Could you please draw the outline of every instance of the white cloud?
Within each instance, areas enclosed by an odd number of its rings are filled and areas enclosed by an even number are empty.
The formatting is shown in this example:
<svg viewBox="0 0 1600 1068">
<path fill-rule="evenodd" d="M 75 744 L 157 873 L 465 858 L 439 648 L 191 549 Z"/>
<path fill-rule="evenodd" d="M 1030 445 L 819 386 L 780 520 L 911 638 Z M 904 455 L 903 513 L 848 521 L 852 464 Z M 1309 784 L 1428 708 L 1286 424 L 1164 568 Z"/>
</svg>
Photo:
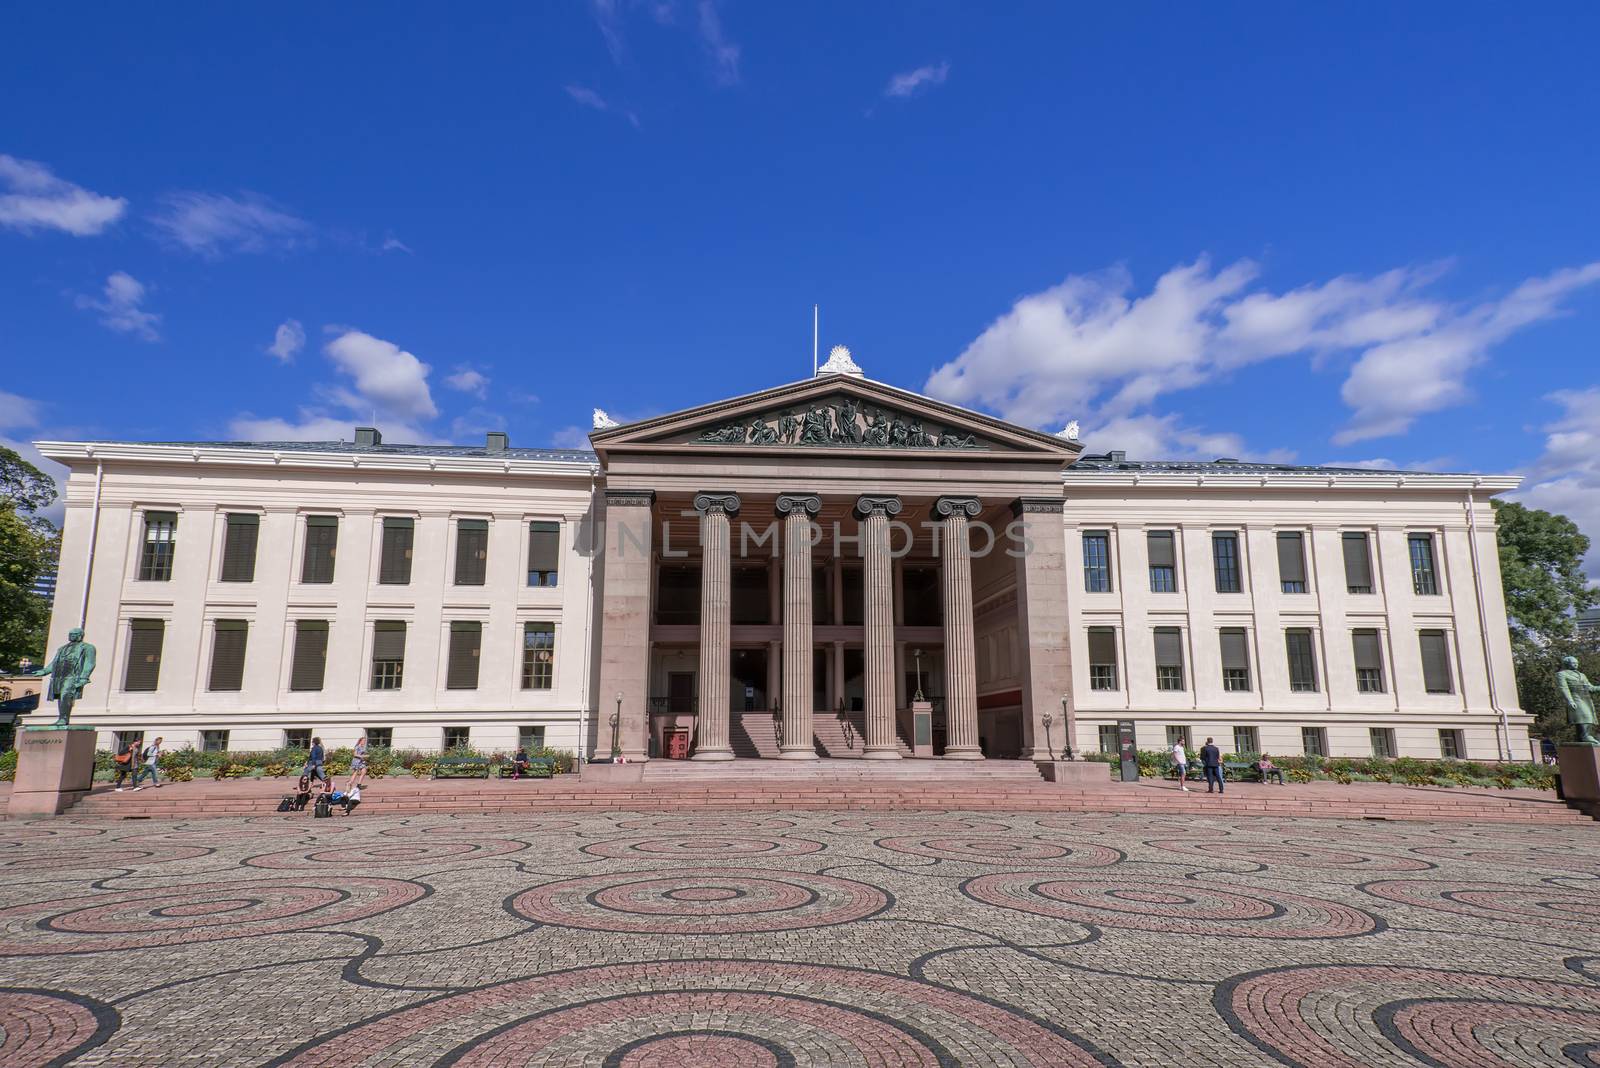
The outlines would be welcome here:
<svg viewBox="0 0 1600 1068">
<path fill-rule="evenodd" d="M 1087 450 L 1098 453 L 1119 450 L 1136 459 L 1212 460 L 1227 457 L 1254 462 L 1289 463 L 1296 457 L 1292 451 L 1280 449 L 1261 452 L 1251 449 L 1239 434 L 1224 432 L 1213 432 L 1182 424 L 1177 414 L 1158 415 L 1149 413 L 1113 418 L 1098 424 L 1086 424 L 1082 432 Z"/>
<path fill-rule="evenodd" d="M 1543 452 L 1529 471 L 1523 487 L 1513 497 L 1528 506 L 1568 515 L 1592 541 L 1585 568 L 1592 580 L 1600 581 L 1600 424 L 1595 417 L 1600 408 L 1600 385 L 1585 389 L 1556 391 L 1546 397 L 1562 411 L 1559 417 L 1543 427 L 1546 435 Z"/>
<path fill-rule="evenodd" d="M 19 430 L 37 426 L 40 420 L 39 409 L 39 402 L 26 397 L 0 390 L 0 431 Z"/>
<path fill-rule="evenodd" d="M 563 88 L 571 99 L 583 106 L 600 111 L 608 111 L 608 104 L 598 93 L 591 89 L 582 86 L 569 84 Z"/>
<path fill-rule="evenodd" d="M 313 409 L 301 408 L 299 414 L 299 421 L 293 421 L 280 418 L 258 418 L 249 413 L 244 413 L 230 421 L 230 431 L 235 440 L 260 442 L 283 441 L 347 441 L 351 439 L 355 420 L 332 417 Z"/>
<path fill-rule="evenodd" d="M 698 0 L 698 31 L 701 42 L 710 60 L 713 80 L 720 86 L 733 86 L 740 81 L 739 65 L 741 53 L 740 46 L 725 37 L 715 0 Z"/>
<path fill-rule="evenodd" d="M 127 207 L 127 200 L 97 194 L 56 176 L 43 164 L 0 154 L 0 186 L 9 191 L 0 195 L 0 226 L 8 226 L 26 233 L 44 229 L 59 230 L 79 237 L 97 235 L 121 218 Z"/>
<path fill-rule="evenodd" d="M 304 347 L 306 336 L 301 323 L 297 320 L 289 319 L 279 325 L 276 329 L 273 342 L 266 351 L 284 363 L 292 362 L 294 358 Z"/>
<path fill-rule="evenodd" d="M 472 444 L 482 444 L 485 434 L 490 431 L 502 431 L 506 429 L 507 422 L 503 414 L 493 412 L 481 407 L 474 406 L 453 419 L 451 423 L 450 434 L 452 440 Z"/>
<path fill-rule="evenodd" d="M 1347 276 L 1277 294 L 1256 287 L 1257 267 L 1248 260 L 1215 270 L 1205 257 L 1168 270 L 1147 294 L 1132 295 L 1132 279 L 1123 268 L 1069 277 L 1056 287 L 1020 298 L 955 359 L 933 371 L 925 387 L 928 393 L 954 402 L 992 408 L 1008 419 L 1040 427 L 1077 417 L 1090 427 L 1096 415 L 1103 426 L 1144 414 L 1161 396 L 1216 380 L 1254 362 L 1294 355 L 1323 358 L 1359 352 L 1341 392 L 1353 412 L 1350 426 L 1334 438 L 1340 444 L 1404 431 L 1416 416 L 1459 402 L 1467 396 L 1464 377 L 1492 346 L 1523 327 L 1558 314 L 1562 296 L 1600 279 L 1600 263 L 1526 281 L 1507 297 L 1463 310 L 1421 294 L 1440 275 L 1442 267 L 1401 268 L 1370 278 Z M 1157 440 L 1148 424 L 1143 438 L 1183 446 L 1184 438 L 1170 430 Z M 1123 421 L 1121 428 L 1132 436 L 1138 425 Z M 1205 432 L 1189 428 L 1190 442 Z"/>
<path fill-rule="evenodd" d="M 934 86 L 942 85 L 947 79 L 950 67 L 948 61 L 919 67 L 913 70 L 896 74 L 890 79 L 883 92 L 884 97 L 896 99 L 906 99 Z"/>
<path fill-rule="evenodd" d="M 180 192 L 165 197 L 162 208 L 150 219 L 166 239 L 189 252 L 213 259 L 228 253 L 252 253 L 290 249 L 310 239 L 311 225 L 263 197 L 244 193 L 237 199 L 226 195 L 194 192 Z"/>
<path fill-rule="evenodd" d="M 444 379 L 445 384 L 452 389 L 474 395 L 482 399 L 486 398 L 490 378 L 478 371 L 466 366 L 458 366 L 455 372 Z"/>
<path fill-rule="evenodd" d="M 579 449 L 586 450 L 590 448 L 589 435 L 589 430 L 574 425 L 561 428 L 554 432 L 551 438 L 551 447 L 561 449 Z"/>
<path fill-rule="evenodd" d="M 98 300 L 81 294 L 75 301 L 77 307 L 98 312 L 103 325 L 118 332 L 131 334 L 147 341 L 159 340 L 158 328 L 161 318 L 159 314 L 143 310 L 141 306 L 146 294 L 145 286 L 125 272 L 118 271 L 109 276 L 103 290 L 103 298 Z"/>
<path fill-rule="evenodd" d="M 401 241 L 392 235 L 387 235 L 381 244 L 380 248 L 380 252 L 400 251 L 409 254 L 413 254 L 413 250 Z"/>
<path fill-rule="evenodd" d="M 590 7 L 608 50 L 614 62 L 620 63 L 625 53 L 625 49 L 618 0 L 590 0 Z"/>
</svg>

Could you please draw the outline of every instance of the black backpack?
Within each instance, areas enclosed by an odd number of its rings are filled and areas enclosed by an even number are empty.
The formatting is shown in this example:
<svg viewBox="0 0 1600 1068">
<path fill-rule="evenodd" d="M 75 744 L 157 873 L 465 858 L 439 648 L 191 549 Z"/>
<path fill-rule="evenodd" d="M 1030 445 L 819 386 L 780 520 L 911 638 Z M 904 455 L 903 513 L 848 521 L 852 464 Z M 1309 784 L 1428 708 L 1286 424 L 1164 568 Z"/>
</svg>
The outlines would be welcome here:
<svg viewBox="0 0 1600 1068">
<path fill-rule="evenodd" d="M 295 807 L 295 800 L 293 795 L 285 795 L 281 800 L 276 811 L 281 813 L 294 811 Z"/>
<path fill-rule="evenodd" d="M 323 793 L 318 796 L 314 806 L 314 818 L 326 818 L 331 817 L 331 803 L 328 794 Z"/>
</svg>

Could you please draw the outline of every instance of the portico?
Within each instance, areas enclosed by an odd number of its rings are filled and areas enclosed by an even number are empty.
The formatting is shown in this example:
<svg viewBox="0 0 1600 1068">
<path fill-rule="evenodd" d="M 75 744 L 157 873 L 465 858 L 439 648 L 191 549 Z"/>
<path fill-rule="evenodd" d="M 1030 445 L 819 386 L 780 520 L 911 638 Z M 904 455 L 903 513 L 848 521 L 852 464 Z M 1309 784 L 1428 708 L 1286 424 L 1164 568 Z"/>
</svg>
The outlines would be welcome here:
<svg viewBox="0 0 1600 1068">
<path fill-rule="evenodd" d="M 737 755 L 809 760 L 822 755 L 893 761 L 915 754 L 969 760 L 992 756 L 1045 757 L 1042 718 L 1070 698 L 1061 526 L 1061 473 L 1078 446 L 842 372 L 689 411 L 597 432 L 591 437 L 605 473 L 599 695 L 617 710 L 622 751 L 631 760 L 687 755 L 699 761 L 727 761 Z M 1010 692 L 990 696 L 980 714 L 975 607 L 982 602 L 1017 625 L 1019 657 L 1029 665 Z M 1015 728 L 987 729 L 984 722 L 1002 716 Z M 1053 508 L 1054 537 L 1040 529 Z"/>
</svg>

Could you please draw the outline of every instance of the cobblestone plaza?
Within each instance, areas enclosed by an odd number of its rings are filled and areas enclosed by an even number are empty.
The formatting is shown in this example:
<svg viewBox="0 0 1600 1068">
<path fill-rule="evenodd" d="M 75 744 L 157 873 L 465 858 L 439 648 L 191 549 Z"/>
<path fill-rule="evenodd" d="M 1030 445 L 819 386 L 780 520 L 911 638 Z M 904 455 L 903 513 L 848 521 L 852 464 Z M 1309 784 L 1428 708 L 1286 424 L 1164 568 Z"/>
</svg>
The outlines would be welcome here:
<svg viewBox="0 0 1600 1068">
<path fill-rule="evenodd" d="M 309 819 L 307 814 L 194 822 L 70 820 L 0 822 L 0 1065 L 907 1065 L 1600 1065 L 1600 860 L 1588 827 L 1066 814 L 830 812 L 747 815 L 604 813 L 556 816 Z"/>
</svg>

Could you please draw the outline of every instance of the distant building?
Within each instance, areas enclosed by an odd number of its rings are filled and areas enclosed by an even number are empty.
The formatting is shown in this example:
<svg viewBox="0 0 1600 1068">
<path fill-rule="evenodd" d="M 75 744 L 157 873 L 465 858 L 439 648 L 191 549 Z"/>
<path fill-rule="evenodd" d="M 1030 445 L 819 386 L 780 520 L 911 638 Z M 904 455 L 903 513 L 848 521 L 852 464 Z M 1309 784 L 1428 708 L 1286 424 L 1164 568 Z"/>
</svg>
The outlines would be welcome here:
<svg viewBox="0 0 1600 1068">
<path fill-rule="evenodd" d="M 57 583 L 57 571 L 51 571 L 42 574 L 35 580 L 32 589 L 35 594 L 43 598 L 49 603 L 53 605 Z"/>
<path fill-rule="evenodd" d="M 1588 638 L 1600 638 L 1600 605 L 1589 609 L 1579 614 L 1575 622 L 1577 631 L 1580 636 Z"/>
</svg>

